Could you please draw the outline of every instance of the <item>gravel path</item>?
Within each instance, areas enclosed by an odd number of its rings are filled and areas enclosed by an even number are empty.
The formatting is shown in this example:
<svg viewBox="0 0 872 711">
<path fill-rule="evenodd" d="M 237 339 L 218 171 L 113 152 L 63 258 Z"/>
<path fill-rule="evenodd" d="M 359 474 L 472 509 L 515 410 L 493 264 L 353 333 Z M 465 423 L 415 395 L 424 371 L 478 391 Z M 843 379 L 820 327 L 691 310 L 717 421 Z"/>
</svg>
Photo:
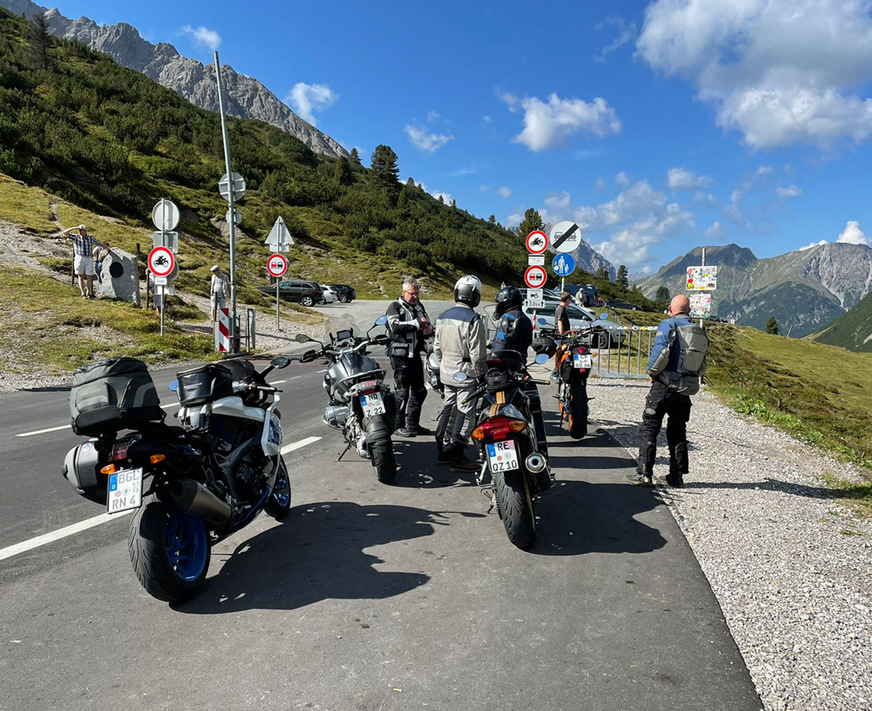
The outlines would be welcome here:
<svg viewBox="0 0 872 711">
<path fill-rule="evenodd" d="M 710 582 L 767 710 L 872 710 L 872 602 L 870 578 L 872 567 L 872 523 L 834 500 L 836 495 L 818 475 L 835 472 L 842 478 L 860 481 L 859 471 L 834 460 L 780 432 L 732 412 L 704 390 L 696 396 L 688 431 L 691 470 L 684 489 L 660 488 L 661 495 L 671 509 Z M 591 380 L 591 420 L 614 437 L 636 457 L 637 432 L 648 384 Z M 664 478 L 669 469 L 665 436 L 661 432 L 655 476 Z"/>
</svg>

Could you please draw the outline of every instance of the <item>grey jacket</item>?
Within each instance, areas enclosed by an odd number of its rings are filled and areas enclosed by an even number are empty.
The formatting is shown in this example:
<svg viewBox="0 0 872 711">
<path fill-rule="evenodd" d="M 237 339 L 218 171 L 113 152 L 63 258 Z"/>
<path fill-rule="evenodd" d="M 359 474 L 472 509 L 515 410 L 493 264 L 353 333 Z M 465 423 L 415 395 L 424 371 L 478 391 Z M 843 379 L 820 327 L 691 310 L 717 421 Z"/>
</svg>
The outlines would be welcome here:
<svg viewBox="0 0 872 711">
<path fill-rule="evenodd" d="M 485 326 L 480 315 L 466 304 L 458 303 L 437 318 L 434 353 L 440 362 L 440 379 L 444 385 L 453 386 L 461 385 L 452 378 L 456 372 L 464 372 L 470 378 L 482 377 L 486 371 L 486 359 L 487 355 Z"/>
</svg>

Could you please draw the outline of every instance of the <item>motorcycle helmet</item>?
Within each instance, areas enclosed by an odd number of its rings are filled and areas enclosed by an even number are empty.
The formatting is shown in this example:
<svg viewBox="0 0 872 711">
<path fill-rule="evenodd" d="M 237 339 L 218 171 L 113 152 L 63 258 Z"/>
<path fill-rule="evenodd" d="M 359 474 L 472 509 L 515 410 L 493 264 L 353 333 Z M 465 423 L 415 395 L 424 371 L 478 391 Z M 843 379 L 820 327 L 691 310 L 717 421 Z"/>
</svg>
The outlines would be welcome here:
<svg viewBox="0 0 872 711">
<path fill-rule="evenodd" d="M 547 354 L 549 358 L 554 356 L 557 350 L 557 343 L 553 338 L 546 336 L 540 336 L 533 339 L 531 346 L 534 352 L 538 355 L 543 353 Z"/>
<path fill-rule="evenodd" d="M 468 275 L 460 278 L 456 283 L 454 289 L 454 298 L 455 302 L 464 303 L 474 308 L 480 304 L 482 292 L 482 284 L 478 277 L 472 275 Z"/>
<path fill-rule="evenodd" d="M 495 296 L 494 300 L 496 304 L 495 315 L 495 320 L 499 319 L 507 312 L 513 309 L 520 308 L 522 304 L 522 295 L 520 289 L 514 286 L 507 286 L 500 289 Z"/>
</svg>

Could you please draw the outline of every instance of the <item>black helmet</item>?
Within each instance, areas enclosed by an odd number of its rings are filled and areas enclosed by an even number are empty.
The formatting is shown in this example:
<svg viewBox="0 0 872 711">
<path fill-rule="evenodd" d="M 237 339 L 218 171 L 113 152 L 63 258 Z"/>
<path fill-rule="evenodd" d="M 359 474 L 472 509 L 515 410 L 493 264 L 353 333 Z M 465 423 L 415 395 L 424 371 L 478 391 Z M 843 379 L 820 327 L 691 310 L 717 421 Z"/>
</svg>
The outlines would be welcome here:
<svg viewBox="0 0 872 711">
<path fill-rule="evenodd" d="M 494 300 L 496 304 L 495 317 L 497 319 L 501 318 L 503 314 L 513 309 L 522 307 L 522 295 L 520 289 L 514 286 L 507 286 L 500 289 L 495 296 Z"/>
<path fill-rule="evenodd" d="M 533 339 L 531 346 L 536 355 L 544 353 L 550 357 L 554 356 L 557 350 L 557 343 L 553 338 L 546 336 L 540 336 Z"/>
<path fill-rule="evenodd" d="M 480 304 L 482 292 L 482 283 L 476 276 L 468 275 L 460 278 L 456 283 L 454 289 L 454 298 L 455 302 L 464 303 L 474 308 Z"/>
</svg>

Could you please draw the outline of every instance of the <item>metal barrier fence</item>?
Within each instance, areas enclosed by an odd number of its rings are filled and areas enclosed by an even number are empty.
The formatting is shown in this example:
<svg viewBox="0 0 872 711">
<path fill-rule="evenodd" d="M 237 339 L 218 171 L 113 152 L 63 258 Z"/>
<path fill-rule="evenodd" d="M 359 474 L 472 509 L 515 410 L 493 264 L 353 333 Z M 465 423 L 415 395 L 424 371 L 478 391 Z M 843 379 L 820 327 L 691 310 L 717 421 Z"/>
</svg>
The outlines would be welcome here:
<svg viewBox="0 0 872 711">
<path fill-rule="evenodd" d="M 648 361 L 654 342 L 654 335 L 657 330 L 657 326 L 649 327 L 627 326 L 608 329 L 611 335 L 609 346 L 593 349 L 594 361 L 593 373 L 599 377 L 610 378 L 647 378 L 646 370 Z"/>
</svg>

